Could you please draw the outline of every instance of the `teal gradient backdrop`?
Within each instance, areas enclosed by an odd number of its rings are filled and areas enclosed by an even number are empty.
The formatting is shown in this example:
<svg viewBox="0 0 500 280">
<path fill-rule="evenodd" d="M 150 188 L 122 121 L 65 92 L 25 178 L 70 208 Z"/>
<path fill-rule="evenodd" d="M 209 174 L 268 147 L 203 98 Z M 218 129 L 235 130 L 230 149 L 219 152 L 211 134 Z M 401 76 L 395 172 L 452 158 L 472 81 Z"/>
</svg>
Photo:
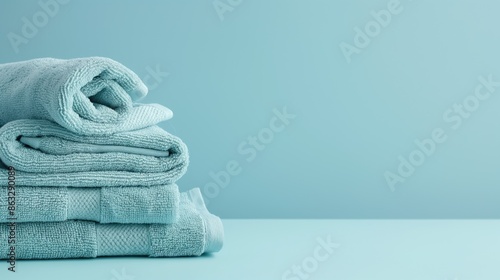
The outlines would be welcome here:
<svg viewBox="0 0 500 280">
<path fill-rule="evenodd" d="M 408 1 L 369 0 L 359 1 L 263 1 L 117 1 L 60 1 L 56 6 L 45 7 L 50 0 L 36 1 L 1 1 L 0 6 L 0 63 L 43 57 L 71 58 L 89 56 L 106 56 L 121 62 L 139 74 L 150 85 L 150 94 L 143 102 L 161 103 L 174 110 L 174 118 L 160 126 L 184 139 L 190 149 L 191 163 L 188 174 L 178 183 L 183 191 L 197 186 L 203 189 L 211 211 L 223 218 L 500 218 L 500 168 L 500 87 L 493 81 L 500 81 L 500 37 L 495 30 L 500 24 L 499 1 Z M 429 142 L 434 130 L 441 132 L 441 143 Z M 393 189 L 387 181 L 386 176 L 392 176 Z M 425 144 L 421 149 L 415 143 L 416 139 Z"/>
</svg>

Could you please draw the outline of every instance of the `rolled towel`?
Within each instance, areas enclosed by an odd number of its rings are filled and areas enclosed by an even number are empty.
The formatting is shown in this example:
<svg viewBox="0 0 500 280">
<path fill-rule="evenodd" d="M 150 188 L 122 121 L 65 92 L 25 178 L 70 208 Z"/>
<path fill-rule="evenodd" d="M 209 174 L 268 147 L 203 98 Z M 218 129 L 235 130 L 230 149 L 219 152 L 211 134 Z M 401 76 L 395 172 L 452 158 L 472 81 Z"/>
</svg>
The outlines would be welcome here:
<svg viewBox="0 0 500 280">
<path fill-rule="evenodd" d="M 53 121 L 73 132 L 84 135 L 100 135 L 143 128 L 171 118 L 173 112 L 167 108 L 157 104 L 134 104 L 134 101 L 147 95 L 148 89 L 136 74 L 121 64 L 109 58 L 94 57 L 65 60 L 50 58 L 43 58 L 19 62 L 0 64 L 0 126 L 14 120 L 23 119 L 44 119 Z"/>
<path fill-rule="evenodd" d="M 75 221 L 40 223 L 0 223 L 0 240 L 8 240 L 10 232 L 15 232 L 15 259 L 49 259 L 72 258 L 93 258 L 101 256 L 130 256 L 169 257 L 198 256 L 204 253 L 211 253 L 219 251 L 222 247 L 223 241 L 223 228 L 221 220 L 208 212 L 203 203 L 199 189 L 194 189 L 186 193 L 181 193 L 179 220 L 173 224 L 148 224 L 144 225 L 134 224 L 102 224 L 85 221 Z M 7 259 L 12 251 L 8 242 L 0 242 L 0 259 Z"/>
<path fill-rule="evenodd" d="M 107 187 L 97 188 L 35 187 L 16 187 L 9 193 L 6 187 L 0 187 L 0 210 L 0 223 L 13 222 L 56 222 L 70 220 L 85 220 L 103 223 L 135 223 L 139 224 L 150 223 L 161 223 L 166 224 L 175 222 L 178 218 L 179 202 L 179 192 L 177 184 L 146 187 Z M 8 206 L 13 206 L 12 211 L 8 211 Z M 13 202 L 9 205 L 9 196 Z"/>
<path fill-rule="evenodd" d="M 71 132 L 52 122 L 44 120 L 17 120 L 9 123 L 0 128 L 0 159 L 4 164 L 0 168 L 0 183 L 7 187 L 8 181 L 8 173 L 7 166 L 12 166 L 16 171 L 17 176 L 15 182 L 16 186 L 79 187 L 149 186 L 174 184 L 186 171 L 188 163 L 188 153 L 186 145 L 178 138 L 156 126 L 152 126 L 147 128 L 105 136 L 82 136 Z"/>
</svg>

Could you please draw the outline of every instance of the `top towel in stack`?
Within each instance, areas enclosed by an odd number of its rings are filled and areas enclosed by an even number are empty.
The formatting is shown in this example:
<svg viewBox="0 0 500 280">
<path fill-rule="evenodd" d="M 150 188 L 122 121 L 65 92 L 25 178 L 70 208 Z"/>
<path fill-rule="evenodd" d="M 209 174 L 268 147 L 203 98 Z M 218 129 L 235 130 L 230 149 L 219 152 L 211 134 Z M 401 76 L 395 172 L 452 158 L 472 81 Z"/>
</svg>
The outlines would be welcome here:
<svg viewBox="0 0 500 280">
<path fill-rule="evenodd" d="M 0 191 L 6 195 L 9 184 L 16 185 L 16 220 L 19 224 L 20 236 L 26 235 L 27 240 L 17 240 L 21 253 L 19 257 L 28 259 L 132 254 L 155 256 L 179 256 L 198 255 L 207 251 L 218 251 L 222 243 L 222 225 L 219 218 L 208 213 L 198 190 L 181 195 L 175 182 L 185 173 L 188 165 L 188 153 L 185 143 L 157 126 L 158 122 L 172 118 L 172 111 L 158 104 L 138 104 L 134 102 L 147 94 L 147 88 L 135 73 L 119 63 L 107 58 L 94 57 L 67 60 L 47 58 L 0 65 Z M 63 235 L 56 248 L 31 250 L 37 241 L 31 240 L 32 232 L 44 232 L 44 236 Z M 81 238 L 81 230 L 91 232 L 92 252 L 83 247 L 70 254 L 60 254 L 56 251 L 67 252 L 74 238 Z M 0 222 L 10 222 L 10 212 L 0 210 Z M 6 208 L 9 203 L 8 196 L 0 195 L 0 208 Z M 129 240 L 124 232 L 137 234 L 142 241 Z M 8 228 L 0 227 L 0 237 L 7 236 Z M 113 244 L 117 238 L 123 246 L 117 249 Z M 105 225 L 122 222 L 121 226 Z M 7 249 L 0 246 L 0 252 Z"/>
<path fill-rule="evenodd" d="M 12 63 L 0 64 L 0 93 L 1 99 L 0 126 L 14 120 L 25 119 L 43 119 L 55 122 L 70 131 L 82 135 L 108 135 L 116 132 L 129 131 L 147 127 L 168 119 L 172 118 L 172 111 L 165 107 L 157 104 L 135 104 L 133 103 L 147 95 L 148 89 L 138 76 L 132 71 L 121 64 L 108 58 L 97 57 L 64 60 L 49 58 L 44 58 Z"/>
</svg>

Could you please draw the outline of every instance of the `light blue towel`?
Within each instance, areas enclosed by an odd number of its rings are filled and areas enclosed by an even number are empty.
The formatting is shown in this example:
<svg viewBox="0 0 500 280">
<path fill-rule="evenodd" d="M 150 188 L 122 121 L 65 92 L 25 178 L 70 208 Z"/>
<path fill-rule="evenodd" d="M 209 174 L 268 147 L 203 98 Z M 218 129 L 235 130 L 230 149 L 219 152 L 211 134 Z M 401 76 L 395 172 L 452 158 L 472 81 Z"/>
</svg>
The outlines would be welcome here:
<svg viewBox="0 0 500 280">
<path fill-rule="evenodd" d="M 108 58 L 96 57 L 65 60 L 50 58 L 44 58 L 12 63 L 0 64 L 0 126 L 14 120 L 23 119 L 44 119 L 53 121 L 73 132 L 85 135 L 100 135 L 143 128 L 171 118 L 173 112 L 166 107 L 156 104 L 134 104 L 134 100 L 138 100 L 147 94 L 148 89 L 136 74 L 121 64 Z"/>
<path fill-rule="evenodd" d="M 97 188 L 35 187 L 16 187 L 10 196 L 15 198 L 15 208 L 11 216 L 8 210 L 8 196 L 7 187 L 0 187 L 0 224 L 11 221 L 20 222 L 55 222 L 75 219 L 93 221 L 104 223 L 172 223 L 177 220 L 179 212 L 179 192 L 177 184 L 147 187 L 107 187 Z M 15 220 L 8 220 L 15 217 Z"/>
<path fill-rule="evenodd" d="M 14 167 L 18 175 L 16 179 L 16 185 L 21 186 L 105 187 L 118 186 L 144 186 L 167 185 L 175 182 L 185 173 L 188 165 L 188 153 L 186 145 L 178 138 L 155 126 L 142 129 L 105 136 L 82 136 L 68 131 L 62 127 L 52 122 L 44 120 L 17 120 L 9 123 L 0 128 L 0 159 L 3 163 L 3 169 L 0 164 L 0 185 L 6 186 L 8 182 L 8 176 L 6 166 Z M 147 151 L 154 153 L 163 153 L 163 157 L 140 153 Z M 27 146 L 32 142 L 36 142 L 36 147 Z M 96 147 L 103 148 L 96 151 Z"/>
<path fill-rule="evenodd" d="M 181 193 L 179 219 L 176 223 L 167 225 L 161 224 L 140 225 L 136 224 L 105 224 L 83 221 L 72 221 L 52 223 L 19 223 L 14 225 L 6 223 L 0 224 L 0 240 L 8 241 L 9 232 L 15 231 L 15 246 L 16 259 L 47 259 L 70 258 L 92 258 L 100 256 L 125 256 L 129 255 L 159 257 L 199 256 L 204 253 L 211 253 L 219 251 L 222 247 L 224 234 L 221 220 L 207 211 L 203 203 L 199 189 L 194 189 L 186 193 Z M 0 258 L 5 259 L 9 257 L 9 243 L 0 241 Z"/>
<path fill-rule="evenodd" d="M 66 155 L 74 153 L 102 153 L 117 152 L 141 155 L 144 155 L 160 157 L 169 157 L 169 151 L 164 151 L 152 149 L 112 145 L 99 145 L 75 142 L 72 142 L 58 138 L 49 136 L 43 137 L 29 137 L 23 136 L 19 138 L 20 142 L 34 149 L 41 151 L 41 152 L 56 155 Z"/>
</svg>

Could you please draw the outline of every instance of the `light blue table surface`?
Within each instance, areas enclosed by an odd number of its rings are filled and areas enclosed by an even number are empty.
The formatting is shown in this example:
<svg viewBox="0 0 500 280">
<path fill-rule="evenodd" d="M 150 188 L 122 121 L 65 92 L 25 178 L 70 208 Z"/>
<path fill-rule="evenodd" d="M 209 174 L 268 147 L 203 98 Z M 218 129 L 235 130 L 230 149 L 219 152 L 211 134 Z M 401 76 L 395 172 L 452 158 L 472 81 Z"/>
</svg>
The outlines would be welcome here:
<svg viewBox="0 0 500 280">
<path fill-rule="evenodd" d="M 16 273 L 8 272 L 6 262 L 1 265 L 0 279 L 31 279 L 35 280 L 56 279 L 83 280 L 96 279 L 119 280 L 184 279 L 371 279 L 422 279 L 431 280 L 500 279 L 500 221 L 488 220 L 268 220 L 224 220 L 226 237 L 225 247 L 217 254 L 195 258 L 152 259 L 135 257 L 70 260 L 18 261 Z M 324 247 L 330 241 L 330 246 Z"/>
</svg>

